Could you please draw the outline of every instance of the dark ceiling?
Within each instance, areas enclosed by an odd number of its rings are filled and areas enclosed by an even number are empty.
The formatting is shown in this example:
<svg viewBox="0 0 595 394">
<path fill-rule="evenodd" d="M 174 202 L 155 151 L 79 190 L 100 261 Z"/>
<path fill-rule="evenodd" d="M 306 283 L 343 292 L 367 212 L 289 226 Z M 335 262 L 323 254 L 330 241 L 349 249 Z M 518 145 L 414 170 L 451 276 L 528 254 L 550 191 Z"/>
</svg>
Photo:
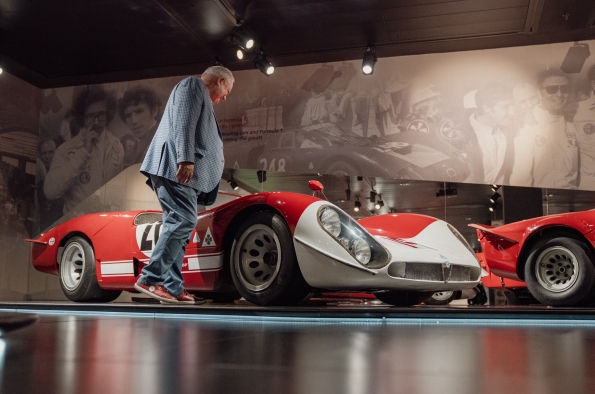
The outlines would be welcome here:
<svg viewBox="0 0 595 394">
<path fill-rule="evenodd" d="M 252 0 L 0 0 L 0 52 L 2 66 L 10 73 L 41 88 L 108 82 L 199 73 L 217 61 L 233 70 L 253 68 L 251 60 L 239 61 L 235 60 L 234 47 L 226 38 L 239 21 L 260 43 L 273 64 L 278 67 L 302 64 L 359 59 L 368 46 L 373 47 L 379 57 L 395 56 L 572 41 L 595 38 L 595 0 Z"/>
</svg>

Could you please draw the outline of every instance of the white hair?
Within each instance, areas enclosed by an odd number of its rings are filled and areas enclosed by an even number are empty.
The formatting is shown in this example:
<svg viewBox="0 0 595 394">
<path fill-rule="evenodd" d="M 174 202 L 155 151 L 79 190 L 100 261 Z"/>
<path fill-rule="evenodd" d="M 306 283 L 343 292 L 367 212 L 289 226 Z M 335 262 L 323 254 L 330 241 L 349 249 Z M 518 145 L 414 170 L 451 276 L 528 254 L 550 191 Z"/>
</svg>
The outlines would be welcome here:
<svg viewBox="0 0 595 394">
<path fill-rule="evenodd" d="M 208 74 L 216 76 L 218 78 L 224 78 L 228 84 L 234 82 L 235 80 L 231 71 L 228 69 L 222 66 L 216 65 L 217 66 L 212 66 L 206 69 L 203 74 Z"/>
</svg>

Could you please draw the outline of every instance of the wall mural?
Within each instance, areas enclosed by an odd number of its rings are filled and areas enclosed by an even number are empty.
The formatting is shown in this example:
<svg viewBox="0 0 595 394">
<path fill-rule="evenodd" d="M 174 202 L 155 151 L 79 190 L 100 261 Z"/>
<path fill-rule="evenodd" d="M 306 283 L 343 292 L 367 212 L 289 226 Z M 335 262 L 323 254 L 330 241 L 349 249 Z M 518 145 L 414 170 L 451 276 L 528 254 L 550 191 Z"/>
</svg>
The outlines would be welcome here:
<svg viewBox="0 0 595 394">
<path fill-rule="evenodd" d="M 589 58 L 579 73 L 569 74 L 559 70 L 571 43 L 378 59 L 373 76 L 365 76 L 360 72 L 361 60 L 278 68 L 270 78 L 255 70 L 235 72 L 236 82 L 232 94 L 215 108 L 224 139 L 226 166 L 230 168 L 408 179 L 573 189 L 595 190 L 595 94 L 595 70 L 587 74 L 595 62 Z M 41 114 L 37 189 L 37 203 L 40 207 L 36 228 L 40 232 L 82 202 L 124 168 L 141 161 L 158 124 L 163 106 L 172 88 L 182 77 L 44 90 Z"/>
</svg>

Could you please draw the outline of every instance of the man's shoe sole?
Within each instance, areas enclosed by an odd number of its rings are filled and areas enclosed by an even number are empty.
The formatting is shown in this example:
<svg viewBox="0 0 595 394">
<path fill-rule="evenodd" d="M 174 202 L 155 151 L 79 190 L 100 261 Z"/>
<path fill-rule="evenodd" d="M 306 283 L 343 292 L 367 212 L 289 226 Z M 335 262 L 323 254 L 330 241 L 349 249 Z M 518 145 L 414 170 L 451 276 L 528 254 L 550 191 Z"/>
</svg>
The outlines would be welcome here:
<svg viewBox="0 0 595 394">
<path fill-rule="evenodd" d="M 172 300 L 162 297 L 159 296 L 139 286 L 135 283 L 134 288 L 138 291 L 151 297 L 158 300 L 162 303 L 164 302 L 169 303 L 179 303 L 176 299 Z"/>
</svg>

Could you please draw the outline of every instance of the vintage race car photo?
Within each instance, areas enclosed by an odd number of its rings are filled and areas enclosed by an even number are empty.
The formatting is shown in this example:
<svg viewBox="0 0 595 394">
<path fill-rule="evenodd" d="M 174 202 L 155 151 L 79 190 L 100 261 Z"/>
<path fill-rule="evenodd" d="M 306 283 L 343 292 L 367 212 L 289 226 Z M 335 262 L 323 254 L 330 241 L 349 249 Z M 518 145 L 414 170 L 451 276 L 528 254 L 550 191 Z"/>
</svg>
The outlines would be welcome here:
<svg viewBox="0 0 595 394">
<path fill-rule="evenodd" d="M 524 281 L 532 296 L 542 303 L 551 306 L 574 306 L 587 305 L 595 301 L 595 255 L 594 251 L 595 239 L 595 211 L 586 211 L 544 216 L 496 227 L 478 224 L 469 224 L 477 230 L 486 262 L 493 274 L 517 281 Z M 514 282 L 518 287 L 522 287 L 522 282 Z"/>
<path fill-rule="evenodd" d="M 443 221 L 427 216 L 412 214 L 389 214 L 370 217 L 356 221 L 332 203 L 313 196 L 287 192 L 265 192 L 241 197 L 198 214 L 198 221 L 185 252 L 182 270 L 187 290 L 203 297 L 229 299 L 240 296 L 257 305 L 292 305 L 302 300 L 314 289 L 372 292 L 385 303 L 402 306 L 417 304 L 437 291 L 446 290 L 456 291 L 475 287 L 480 280 L 481 270 L 473 251 L 455 228 Z M 132 291 L 138 274 L 148 262 L 161 231 L 161 211 L 130 211 L 89 214 L 72 219 L 44 233 L 32 241 L 32 263 L 37 270 L 59 276 L 63 292 L 71 301 L 108 302 L 117 298 L 122 291 Z M 322 185 L 316 181 L 310 181 L 311 190 L 322 190 Z"/>
<path fill-rule="evenodd" d="M 375 176 L 402 179 L 412 179 L 464 181 L 470 173 L 468 165 L 458 150 L 444 141 L 439 141 L 434 137 L 425 133 L 397 133 L 382 137 L 364 138 L 354 133 L 343 132 L 334 123 L 322 123 L 304 127 L 286 129 L 281 133 L 268 138 L 266 143 L 251 149 L 247 156 L 246 168 L 255 168 L 271 171 L 283 171 L 301 173 L 309 173 L 316 172 L 333 175 L 362 176 Z"/>
</svg>

